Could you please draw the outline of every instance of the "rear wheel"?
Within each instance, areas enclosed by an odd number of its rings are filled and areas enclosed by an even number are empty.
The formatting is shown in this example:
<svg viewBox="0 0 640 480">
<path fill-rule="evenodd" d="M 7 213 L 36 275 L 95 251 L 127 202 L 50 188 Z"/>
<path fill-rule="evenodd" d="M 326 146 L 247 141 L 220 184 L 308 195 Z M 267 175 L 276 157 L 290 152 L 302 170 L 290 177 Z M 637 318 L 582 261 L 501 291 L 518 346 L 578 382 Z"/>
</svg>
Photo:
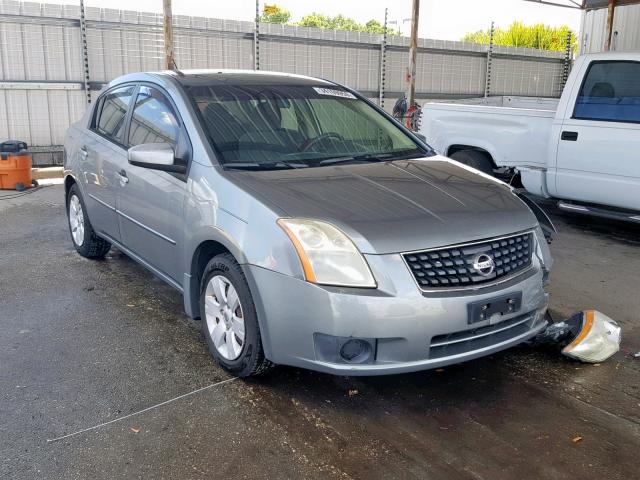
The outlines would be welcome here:
<svg viewBox="0 0 640 480">
<path fill-rule="evenodd" d="M 96 235 L 87 216 L 84 203 L 78 187 L 75 183 L 71 187 L 67 196 L 67 209 L 69 228 L 73 243 L 78 253 L 87 258 L 95 259 L 104 257 L 111 247 L 110 243 Z"/>
<path fill-rule="evenodd" d="M 259 374 L 273 366 L 264 356 L 256 310 L 246 279 L 239 265 L 230 254 L 222 254 L 213 258 L 206 267 L 201 286 L 200 308 L 202 333 L 207 341 L 211 355 L 220 366 L 235 376 L 242 377 Z"/>
<path fill-rule="evenodd" d="M 493 176 L 493 164 L 489 156 L 482 152 L 474 150 L 461 150 L 452 154 L 450 158 L 465 164 L 482 172 Z"/>
</svg>

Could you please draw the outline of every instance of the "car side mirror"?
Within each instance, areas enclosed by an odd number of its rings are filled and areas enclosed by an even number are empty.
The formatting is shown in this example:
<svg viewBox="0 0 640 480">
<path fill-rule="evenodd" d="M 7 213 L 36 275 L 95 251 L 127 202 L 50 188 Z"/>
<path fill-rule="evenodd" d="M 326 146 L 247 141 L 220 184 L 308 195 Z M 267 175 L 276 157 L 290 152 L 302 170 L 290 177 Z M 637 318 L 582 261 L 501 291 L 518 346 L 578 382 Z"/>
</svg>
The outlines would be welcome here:
<svg viewBox="0 0 640 480">
<path fill-rule="evenodd" d="M 175 152 L 173 146 L 167 143 L 151 143 L 149 144 L 142 144 L 131 147 L 128 151 L 128 162 L 133 165 L 145 168 L 170 172 L 175 173 L 186 173 L 186 165 L 175 164 Z"/>
</svg>

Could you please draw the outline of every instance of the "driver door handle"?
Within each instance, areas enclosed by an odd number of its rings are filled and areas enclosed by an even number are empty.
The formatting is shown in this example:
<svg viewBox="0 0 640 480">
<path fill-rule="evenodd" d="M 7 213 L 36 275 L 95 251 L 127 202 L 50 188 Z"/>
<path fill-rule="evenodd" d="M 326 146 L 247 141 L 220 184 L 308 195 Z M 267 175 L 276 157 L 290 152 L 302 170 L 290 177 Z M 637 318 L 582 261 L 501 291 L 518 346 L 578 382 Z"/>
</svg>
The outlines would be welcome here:
<svg viewBox="0 0 640 480">
<path fill-rule="evenodd" d="M 82 146 L 79 150 L 80 155 L 82 160 L 86 160 L 88 156 L 88 152 L 86 148 L 86 147 Z"/>
<path fill-rule="evenodd" d="M 118 176 L 120 177 L 120 182 L 123 184 L 127 184 L 129 181 L 126 171 L 123 169 L 122 169 L 118 172 Z"/>
</svg>

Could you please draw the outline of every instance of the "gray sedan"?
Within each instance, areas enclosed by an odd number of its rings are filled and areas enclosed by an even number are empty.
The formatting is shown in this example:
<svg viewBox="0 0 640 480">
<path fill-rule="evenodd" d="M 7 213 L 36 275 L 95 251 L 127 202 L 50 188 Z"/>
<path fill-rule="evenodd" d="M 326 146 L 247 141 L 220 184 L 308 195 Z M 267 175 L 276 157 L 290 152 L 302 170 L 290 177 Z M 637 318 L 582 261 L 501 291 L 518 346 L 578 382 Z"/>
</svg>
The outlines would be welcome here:
<svg viewBox="0 0 640 480">
<path fill-rule="evenodd" d="M 116 79 L 107 86 L 81 120 L 69 128 L 65 144 L 65 182 L 71 239 L 78 253 L 88 258 L 103 258 L 112 244 L 182 293 L 186 314 L 199 320 L 214 360 L 234 375 L 245 376 L 261 372 L 274 364 L 292 365 L 342 375 L 378 375 L 427 369 L 480 357 L 526 341 L 546 326 L 547 295 L 543 289 L 552 261 L 536 216 L 504 183 L 436 154 L 428 145 L 358 93 L 327 80 L 284 74 L 230 71 L 191 71 L 133 74 Z"/>
</svg>

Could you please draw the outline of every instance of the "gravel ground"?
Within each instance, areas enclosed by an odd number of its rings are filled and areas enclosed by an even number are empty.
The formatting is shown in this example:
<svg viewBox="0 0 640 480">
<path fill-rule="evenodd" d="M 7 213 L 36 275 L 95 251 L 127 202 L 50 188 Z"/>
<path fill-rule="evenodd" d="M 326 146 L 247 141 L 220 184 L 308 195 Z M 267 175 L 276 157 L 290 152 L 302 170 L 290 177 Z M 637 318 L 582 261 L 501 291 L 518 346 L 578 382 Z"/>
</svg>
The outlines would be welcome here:
<svg viewBox="0 0 640 480">
<path fill-rule="evenodd" d="M 556 261 L 549 288 L 553 315 L 558 319 L 583 308 L 598 308 L 619 322 L 623 329 L 623 350 L 602 365 L 585 365 L 563 358 L 553 351 L 520 347 L 491 357 L 435 371 L 389 377 L 357 378 L 335 377 L 282 366 L 265 376 L 248 380 L 232 380 L 211 361 L 197 325 L 183 314 L 180 295 L 114 249 L 104 262 L 85 260 L 74 252 L 65 223 L 62 186 L 55 185 L 21 197 L 4 198 L 10 192 L 0 192 L 0 475 L 12 479 L 137 478 L 342 478 L 519 479 L 526 478 L 637 479 L 640 447 L 640 360 L 631 355 L 640 350 L 640 228 L 561 214 L 547 204 L 560 232 L 551 249 Z"/>
</svg>

